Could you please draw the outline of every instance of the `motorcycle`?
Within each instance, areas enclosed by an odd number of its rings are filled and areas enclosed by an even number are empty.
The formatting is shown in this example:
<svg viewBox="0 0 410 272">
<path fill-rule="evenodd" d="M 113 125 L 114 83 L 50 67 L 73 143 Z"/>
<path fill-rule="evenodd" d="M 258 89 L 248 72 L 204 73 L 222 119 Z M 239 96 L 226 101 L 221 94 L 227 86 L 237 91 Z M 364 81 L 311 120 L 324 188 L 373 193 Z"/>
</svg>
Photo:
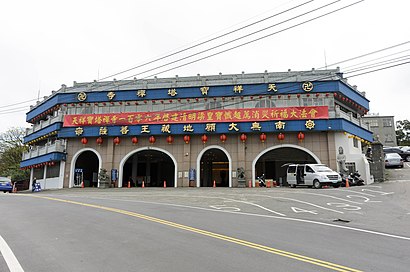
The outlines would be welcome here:
<svg viewBox="0 0 410 272">
<path fill-rule="evenodd" d="M 349 186 L 361 186 L 365 184 L 364 180 L 359 177 L 361 176 L 358 171 L 355 171 L 355 172 L 348 174 L 350 175 L 346 175 L 343 173 L 338 173 L 341 175 L 342 179 L 342 184 L 341 182 L 342 187 L 345 187 L 346 185 L 346 179 L 348 180 Z"/>
<path fill-rule="evenodd" d="M 263 173 L 261 176 L 257 177 L 259 183 L 259 187 L 266 187 L 265 178 Z"/>
<path fill-rule="evenodd" d="M 359 177 L 361 176 L 358 171 L 353 172 L 355 173 L 350 173 L 350 175 L 348 176 L 350 176 L 352 180 L 352 184 L 357 186 L 361 186 L 365 183 L 363 179 Z"/>
</svg>

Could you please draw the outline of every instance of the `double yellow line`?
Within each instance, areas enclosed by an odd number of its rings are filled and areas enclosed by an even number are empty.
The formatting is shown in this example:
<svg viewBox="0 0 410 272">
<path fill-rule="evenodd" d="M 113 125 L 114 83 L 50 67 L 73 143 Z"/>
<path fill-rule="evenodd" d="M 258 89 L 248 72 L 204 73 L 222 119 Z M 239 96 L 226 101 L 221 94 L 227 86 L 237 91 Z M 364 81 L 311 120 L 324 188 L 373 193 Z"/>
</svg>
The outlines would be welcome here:
<svg viewBox="0 0 410 272">
<path fill-rule="evenodd" d="M 274 248 L 227 236 L 179 224 L 169 221 L 141 214 L 120 209 L 113 208 L 97 205 L 49 197 L 42 196 L 26 195 L 29 196 L 72 204 L 89 207 L 112 212 L 134 217 L 157 223 L 175 228 L 210 237 L 257 250 L 285 257 L 312 264 L 318 266 L 330 269 L 334 271 L 347 272 L 362 272 L 359 270 L 321 260 L 313 258 Z"/>
</svg>

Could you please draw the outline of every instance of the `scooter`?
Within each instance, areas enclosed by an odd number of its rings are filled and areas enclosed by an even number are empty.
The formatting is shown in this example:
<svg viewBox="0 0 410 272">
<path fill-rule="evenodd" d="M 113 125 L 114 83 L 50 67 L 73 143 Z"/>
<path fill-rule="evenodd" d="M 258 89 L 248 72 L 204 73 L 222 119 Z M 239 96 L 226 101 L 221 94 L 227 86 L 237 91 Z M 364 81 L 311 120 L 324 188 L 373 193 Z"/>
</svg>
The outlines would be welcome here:
<svg viewBox="0 0 410 272">
<path fill-rule="evenodd" d="M 350 173 L 350 175 L 348 176 L 350 176 L 352 180 L 352 184 L 357 186 L 361 186 L 364 185 L 364 180 L 359 177 L 361 176 L 358 171 L 353 172 L 355 173 Z"/>
<path fill-rule="evenodd" d="M 364 185 L 364 180 L 359 177 L 361 176 L 358 171 L 353 172 L 355 173 L 350 173 L 349 175 L 345 175 L 342 173 L 338 173 L 341 175 L 342 179 L 342 183 L 341 184 L 343 188 L 344 186 L 345 188 L 346 184 L 345 182 L 347 177 L 349 185 L 350 186 L 360 186 Z"/>
<path fill-rule="evenodd" d="M 261 176 L 257 177 L 259 183 L 259 187 L 266 187 L 265 178 L 263 173 Z"/>
</svg>

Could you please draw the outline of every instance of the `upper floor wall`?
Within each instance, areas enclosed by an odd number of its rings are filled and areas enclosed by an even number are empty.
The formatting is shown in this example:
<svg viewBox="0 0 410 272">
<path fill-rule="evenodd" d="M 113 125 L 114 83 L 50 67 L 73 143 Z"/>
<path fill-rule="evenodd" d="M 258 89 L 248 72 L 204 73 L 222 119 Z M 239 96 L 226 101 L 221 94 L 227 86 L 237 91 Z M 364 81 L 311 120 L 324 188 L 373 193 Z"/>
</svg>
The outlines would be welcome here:
<svg viewBox="0 0 410 272">
<path fill-rule="evenodd" d="M 96 82 L 79 84 L 75 83 L 73 87 L 68 88 L 64 86 L 58 91 L 53 93 L 51 97 L 31 108 L 27 115 L 27 122 L 35 123 L 60 106 L 65 104 L 100 103 L 143 103 L 147 101 L 157 101 L 159 105 L 163 100 L 188 100 L 205 99 L 239 97 L 273 96 L 278 97 L 295 94 L 302 94 L 333 93 L 340 102 L 354 105 L 358 113 L 362 115 L 369 110 L 369 102 L 362 94 L 346 83 L 337 69 L 320 71 L 273 73 L 232 75 L 222 76 L 193 77 L 127 81 Z"/>
</svg>

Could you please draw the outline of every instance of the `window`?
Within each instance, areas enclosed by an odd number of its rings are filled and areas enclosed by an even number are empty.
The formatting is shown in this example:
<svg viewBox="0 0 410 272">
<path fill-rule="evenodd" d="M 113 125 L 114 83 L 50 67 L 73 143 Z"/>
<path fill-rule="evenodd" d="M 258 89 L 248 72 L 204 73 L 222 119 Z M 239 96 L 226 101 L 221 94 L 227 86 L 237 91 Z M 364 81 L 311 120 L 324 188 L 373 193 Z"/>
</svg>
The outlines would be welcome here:
<svg viewBox="0 0 410 272">
<path fill-rule="evenodd" d="M 306 172 L 309 173 L 314 173 L 313 169 L 309 166 L 306 166 Z"/>
<path fill-rule="evenodd" d="M 221 109 L 221 102 L 217 101 L 210 101 L 206 106 L 207 111 L 208 110 L 213 109 Z"/>
<path fill-rule="evenodd" d="M 358 140 L 354 138 L 353 139 L 353 146 L 356 148 L 358 148 Z"/>
<path fill-rule="evenodd" d="M 44 169 L 44 167 L 39 167 L 41 168 L 34 168 L 33 171 L 33 178 L 39 179 L 43 179 Z"/>
<path fill-rule="evenodd" d="M 288 170 L 287 172 L 290 173 L 295 173 L 296 171 L 296 166 L 290 166 L 289 165 Z"/>
<path fill-rule="evenodd" d="M 392 119 L 383 119 L 383 127 L 392 127 Z"/>
<path fill-rule="evenodd" d="M 59 177 L 60 166 L 60 162 L 56 162 L 53 166 L 47 166 L 46 177 L 46 178 L 50 178 Z"/>
<path fill-rule="evenodd" d="M 368 123 L 370 127 L 378 127 L 378 120 L 376 119 L 370 119 L 366 120 L 366 123 Z"/>
</svg>

